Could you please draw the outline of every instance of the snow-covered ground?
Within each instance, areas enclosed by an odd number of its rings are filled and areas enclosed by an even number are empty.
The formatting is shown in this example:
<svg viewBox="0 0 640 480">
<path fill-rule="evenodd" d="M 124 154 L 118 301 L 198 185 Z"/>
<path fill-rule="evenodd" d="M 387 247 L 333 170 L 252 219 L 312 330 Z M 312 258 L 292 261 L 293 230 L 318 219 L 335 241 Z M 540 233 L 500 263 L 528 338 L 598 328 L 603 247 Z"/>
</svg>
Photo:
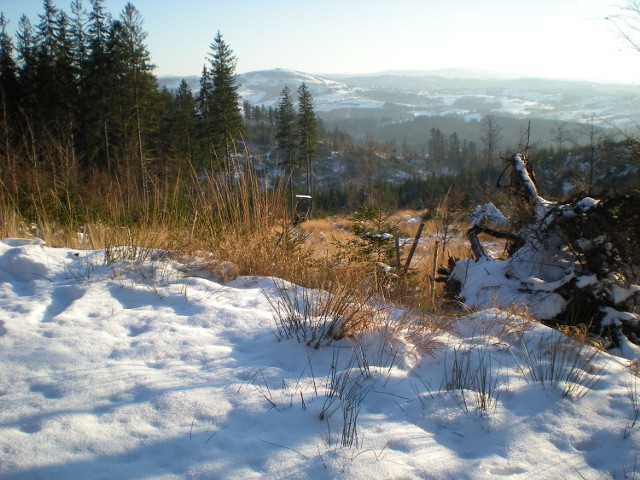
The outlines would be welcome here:
<svg viewBox="0 0 640 480">
<path fill-rule="evenodd" d="M 0 240 L 0 479 L 43 479 L 386 478 L 513 478 L 570 479 L 634 478 L 639 470 L 640 427 L 632 424 L 640 410 L 640 392 L 627 359 L 578 348 L 550 329 L 496 309 L 484 310 L 456 320 L 449 328 L 423 337 L 388 330 L 371 331 L 358 341 L 342 340 L 316 350 L 294 340 L 278 339 L 272 305 L 287 285 L 264 277 L 240 277 L 224 285 L 191 265 L 170 260 L 160 252 L 147 252 L 137 258 L 104 264 L 105 252 L 49 248 L 37 240 Z M 541 376 L 550 362 L 582 385 L 558 379 L 538 382 L 528 366 L 539 366 Z M 558 352 L 568 352 L 569 361 L 559 361 Z M 121 256 L 132 257 L 132 250 L 124 249 Z"/>
</svg>

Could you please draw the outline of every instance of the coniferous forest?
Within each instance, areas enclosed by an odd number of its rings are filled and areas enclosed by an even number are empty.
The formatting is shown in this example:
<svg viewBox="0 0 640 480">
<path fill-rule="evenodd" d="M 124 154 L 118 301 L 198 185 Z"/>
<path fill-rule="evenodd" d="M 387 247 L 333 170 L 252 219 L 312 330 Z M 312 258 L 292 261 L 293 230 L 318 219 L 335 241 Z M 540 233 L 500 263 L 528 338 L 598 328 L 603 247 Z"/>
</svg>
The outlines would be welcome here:
<svg viewBox="0 0 640 480">
<path fill-rule="evenodd" d="M 175 94 L 158 88 L 150 53 L 145 45 L 146 35 L 141 14 L 130 2 L 116 18 L 105 9 L 102 0 L 91 0 L 90 9 L 86 10 L 80 0 L 73 0 L 70 15 L 49 0 L 45 0 L 39 22 L 34 26 L 25 15 L 20 18 L 15 40 L 7 34 L 7 19 L 0 17 L 0 96 L 2 111 L 1 123 L 4 188 L 19 202 L 29 202 L 29 192 L 39 189 L 62 191 L 70 197 L 67 202 L 95 196 L 94 200 L 106 197 L 115 187 L 148 205 L 152 200 L 152 190 L 191 170 L 205 168 L 218 171 L 224 168 L 242 135 L 242 118 L 234 73 L 235 57 L 219 32 L 213 39 L 202 77 L 200 93 L 196 96 L 183 83 Z"/>
</svg>

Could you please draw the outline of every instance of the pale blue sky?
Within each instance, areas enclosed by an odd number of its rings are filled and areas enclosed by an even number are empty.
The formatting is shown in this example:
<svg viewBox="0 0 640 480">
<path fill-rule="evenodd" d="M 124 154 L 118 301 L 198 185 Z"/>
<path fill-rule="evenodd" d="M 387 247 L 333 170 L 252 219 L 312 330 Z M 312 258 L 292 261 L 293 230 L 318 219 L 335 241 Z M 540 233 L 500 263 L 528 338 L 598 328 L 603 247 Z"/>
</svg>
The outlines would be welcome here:
<svg viewBox="0 0 640 480">
<path fill-rule="evenodd" d="M 238 72 L 281 67 L 313 73 L 359 73 L 401 69 L 427 70 L 451 67 L 468 67 L 542 77 L 640 83 L 640 52 L 632 51 L 616 33 L 612 21 L 605 18 L 618 14 L 625 0 L 177 0 L 131 0 L 144 18 L 144 27 L 148 34 L 147 44 L 158 74 L 199 75 L 214 36 L 219 30 L 238 58 Z M 35 25 L 43 8 L 41 0 L 1 0 L 0 9 L 10 21 L 10 32 L 16 28 L 20 15 L 24 12 Z M 105 0 L 105 6 L 116 17 L 123 10 L 126 0 Z M 69 1 L 57 1 L 56 5 L 68 11 Z"/>
</svg>

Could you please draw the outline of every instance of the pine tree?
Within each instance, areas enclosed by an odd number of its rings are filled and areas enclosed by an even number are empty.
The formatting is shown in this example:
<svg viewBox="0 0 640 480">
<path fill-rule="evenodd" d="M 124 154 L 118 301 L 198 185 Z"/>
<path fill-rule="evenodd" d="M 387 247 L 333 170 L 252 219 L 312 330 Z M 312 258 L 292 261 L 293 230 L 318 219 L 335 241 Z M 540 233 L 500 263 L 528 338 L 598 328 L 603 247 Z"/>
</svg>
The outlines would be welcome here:
<svg viewBox="0 0 640 480">
<path fill-rule="evenodd" d="M 296 149 L 297 143 L 296 132 L 297 122 L 296 113 L 291 96 L 289 88 L 285 86 L 281 93 L 280 100 L 277 111 L 276 132 L 276 139 L 278 152 L 284 164 L 288 179 L 291 195 L 293 195 L 293 177 L 296 166 Z"/>
<path fill-rule="evenodd" d="M 196 116 L 196 102 L 184 78 L 179 85 L 176 95 L 173 101 L 173 122 L 172 134 L 175 140 L 175 155 L 192 163 L 195 154 Z"/>
<path fill-rule="evenodd" d="M 89 46 L 88 43 L 87 20 L 87 14 L 84 8 L 81 0 L 72 0 L 71 5 L 72 16 L 69 31 L 69 35 L 72 48 L 72 63 L 79 87 L 79 93 L 82 93 L 85 88 L 85 68 L 87 60 Z"/>
<path fill-rule="evenodd" d="M 59 116 L 58 121 L 64 129 L 65 134 L 72 132 L 72 126 L 75 121 L 74 114 L 74 105 L 77 93 L 76 86 L 77 85 L 73 62 L 73 45 L 70 33 L 70 23 L 68 15 L 63 11 L 59 11 L 54 22 L 55 47 L 54 56 L 54 81 L 53 92 L 56 97 L 55 102 L 55 108 Z"/>
<path fill-rule="evenodd" d="M 215 154 L 213 150 L 213 139 L 211 129 L 211 123 L 209 107 L 212 97 L 213 84 L 209 75 L 209 71 L 205 65 L 203 65 L 202 73 L 200 79 L 200 89 L 196 98 L 196 112 L 199 120 L 196 126 L 196 136 L 201 147 L 202 151 L 206 152 L 210 164 L 212 165 Z"/>
<path fill-rule="evenodd" d="M 14 59 L 14 47 L 13 42 L 7 31 L 7 22 L 2 12 L 0 12 L 0 107 L 2 110 L 2 119 L 7 127 L 18 111 L 20 94 L 19 90 L 17 72 L 17 65 Z"/>
<path fill-rule="evenodd" d="M 37 65 L 36 54 L 35 33 L 32 25 L 29 19 L 23 14 L 19 20 L 18 29 L 16 35 L 17 41 L 18 63 L 17 62 L 19 86 L 21 91 L 21 106 L 26 118 L 31 124 L 30 119 L 36 115 L 37 109 L 37 99 L 35 82 Z M 34 167 L 38 167 L 38 159 L 35 155 L 31 155 Z M 29 128 L 28 133 L 33 135 L 33 130 Z"/>
<path fill-rule="evenodd" d="M 37 50 L 39 58 L 39 64 L 41 68 L 51 68 L 54 60 L 56 47 L 56 19 L 60 11 L 50 0 L 43 0 L 44 13 L 38 15 L 40 22 L 36 27 L 37 42 L 38 46 Z"/>
<path fill-rule="evenodd" d="M 149 53 L 144 42 L 147 35 L 142 26 L 143 21 L 139 11 L 130 3 L 126 3 L 118 21 L 113 22 L 109 42 L 109 56 L 113 70 L 111 79 L 115 88 L 111 93 L 116 93 L 117 99 L 112 100 L 117 106 L 118 119 L 112 122 L 117 128 L 114 133 L 118 136 L 118 141 L 122 144 L 121 157 L 127 160 L 137 159 L 137 176 L 141 182 L 143 197 L 148 205 L 149 195 L 148 184 L 149 178 L 148 153 L 149 149 L 146 144 L 150 136 L 159 129 L 159 119 L 154 109 L 158 104 L 156 80 L 152 73 L 154 67 L 151 63 Z"/>
<path fill-rule="evenodd" d="M 85 70 L 86 91 L 84 99 L 86 100 L 86 116 L 84 120 L 86 131 L 87 156 L 90 164 L 100 167 L 105 167 L 110 174 L 113 170 L 110 134 L 110 125 L 107 113 L 109 91 L 112 90 L 110 68 L 110 61 L 108 54 L 109 31 L 111 27 L 112 20 L 110 14 L 106 12 L 103 4 L 104 0 L 91 0 L 92 9 L 89 14 L 88 34 L 89 38 L 89 47 Z"/>
<path fill-rule="evenodd" d="M 88 20 L 86 11 L 83 7 L 82 0 L 73 0 L 71 4 L 71 11 L 72 15 L 69 31 L 69 37 L 71 45 L 71 62 L 76 84 L 76 98 L 74 103 L 76 114 L 78 119 L 76 129 L 78 133 L 77 140 L 77 144 L 85 161 L 90 157 L 91 147 L 90 145 L 88 123 L 88 115 L 92 107 L 93 99 L 89 97 L 87 83 L 87 73 L 86 73 L 89 51 L 89 37 L 87 29 Z"/>
<path fill-rule="evenodd" d="M 299 157 L 306 165 L 307 189 L 307 194 L 311 195 L 312 191 L 312 158 L 316 151 L 318 142 L 317 137 L 318 122 L 314 112 L 314 103 L 310 91 L 304 82 L 298 87 L 298 139 Z"/>
<path fill-rule="evenodd" d="M 447 146 L 448 150 L 447 155 L 447 160 L 448 166 L 456 169 L 457 170 L 461 168 L 462 159 L 461 158 L 461 144 L 458 136 L 456 132 L 453 132 L 449 137 Z"/>
<path fill-rule="evenodd" d="M 240 110 L 240 100 L 235 72 L 236 64 L 236 58 L 230 48 L 223 39 L 219 31 L 214 38 L 209 56 L 210 69 L 209 74 L 212 83 L 211 96 L 208 105 L 209 120 L 214 149 L 218 159 L 222 161 L 226 169 L 230 169 L 232 156 L 236 149 L 236 141 L 242 136 L 242 118 Z"/>
<path fill-rule="evenodd" d="M 18 28 L 16 36 L 17 40 L 18 64 L 20 77 L 26 82 L 32 80 L 35 69 L 36 60 L 35 57 L 35 34 L 30 20 L 24 15 L 22 15 L 19 21 Z"/>
<path fill-rule="evenodd" d="M 0 143 L 0 170 L 6 170 L 8 166 L 15 175 L 16 172 L 15 163 L 15 158 L 12 154 L 12 150 L 11 146 L 14 133 L 11 128 L 15 121 L 19 108 L 19 88 L 17 76 L 17 66 L 14 59 L 14 49 L 11 37 L 7 34 L 7 23 L 5 19 L 4 14 L 0 12 Z"/>
<path fill-rule="evenodd" d="M 56 18 L 59 11 L 50 0 L 43 0 L 44 13 L 38 15 L 40 22 L 36 25 L 35 42 L 36 67 L 35 72 L 34 85 L 36 96 L 36 119 L 50 127 L 59 122 L 59 112 L 57 111 L 56 90 L 59 84 L 56 77 L 56 70 L 55 66 L 57 45 L 56 32 Z"/>
<path fill-rule="evenodd" d="M 440 166 L 443 162 L 445 158 L 446 154 L 446 142 L 445 138 L 440 129 L 436 127 L 432 127 L 430 131 L 429 148 L 429 159 L 432 166 L 435 167 Z"/>
<path fill-rule="evenodd" d="M 148 121 L 151 114 L 149 105 L 153 100 L 153 95 L 157 90 L 156 80 L 152 73 L 155 67 L 151 62 L 149 53 L 145 44 L 147 34 L 142 28 L 143 21 L 139 12 L 131 3 L 127 3 L 120 17 L 122 27 L 119 31 L 120 35 L 119 44 L 123 48 L 124 70 L 123 82 L 129 90 L 131 96 L 129 108 L 133 115 L 136 149 L 142 172 L 145 170 L 143 131 L 143 115 Z"/>
<path fill-rule="evenodd" d="M 498 146 L 502 139 L 501 133 L 502 127 L 498 125 L 493 115 L 494 114 L 487 114 L 483 119 L 481 123 L 482 134 L 480 138 L 484 145 L 484 151 L 487 163 L 487 169 L 491 169 L 493 159 L 497 154 Z"/>
</svg>

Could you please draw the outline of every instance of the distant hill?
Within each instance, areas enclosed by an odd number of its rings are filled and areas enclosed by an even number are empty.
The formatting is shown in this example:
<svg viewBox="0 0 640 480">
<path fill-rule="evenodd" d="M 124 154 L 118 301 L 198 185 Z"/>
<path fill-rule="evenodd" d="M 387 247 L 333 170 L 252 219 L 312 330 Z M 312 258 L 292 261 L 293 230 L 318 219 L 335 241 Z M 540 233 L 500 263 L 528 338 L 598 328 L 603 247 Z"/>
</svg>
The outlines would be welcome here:
<svg viewBox="0 0 640 480">
<path fill-rule="evenodd" d="M 401 71 L 351 76 L 337 75 L 323 76 L 283 69 L 273 69 L 245 73 L 238 76 L 241 96 L 254 105 L 276 106 L 283 87 L 288 86 L 294 94 L 300 83 L 305 82 L 309 87 L 320 115 L 329 114 L 332 119 L 343 117 L 383 116 L 392 120 L 406 120 L 410 117 L 455 115 L 470 118 L 478 118 L 489 113 L 520 118 L 538 118 L 557 121 L 578 121 L 594 116 L 602 122 L 624 128 L 640 124 L 640 86 L 631 85 L 525 78 L 502 78 L 492 77 L 490 72 L 465 69 L 450 69 L 431 72 Z M 158 79 L 161 86 L 175 90 L 183 77 L 163 76 Z M 199 89 L 199 76 L 190 76 L 185 79 L 194 92 Z"/>
</svg>

